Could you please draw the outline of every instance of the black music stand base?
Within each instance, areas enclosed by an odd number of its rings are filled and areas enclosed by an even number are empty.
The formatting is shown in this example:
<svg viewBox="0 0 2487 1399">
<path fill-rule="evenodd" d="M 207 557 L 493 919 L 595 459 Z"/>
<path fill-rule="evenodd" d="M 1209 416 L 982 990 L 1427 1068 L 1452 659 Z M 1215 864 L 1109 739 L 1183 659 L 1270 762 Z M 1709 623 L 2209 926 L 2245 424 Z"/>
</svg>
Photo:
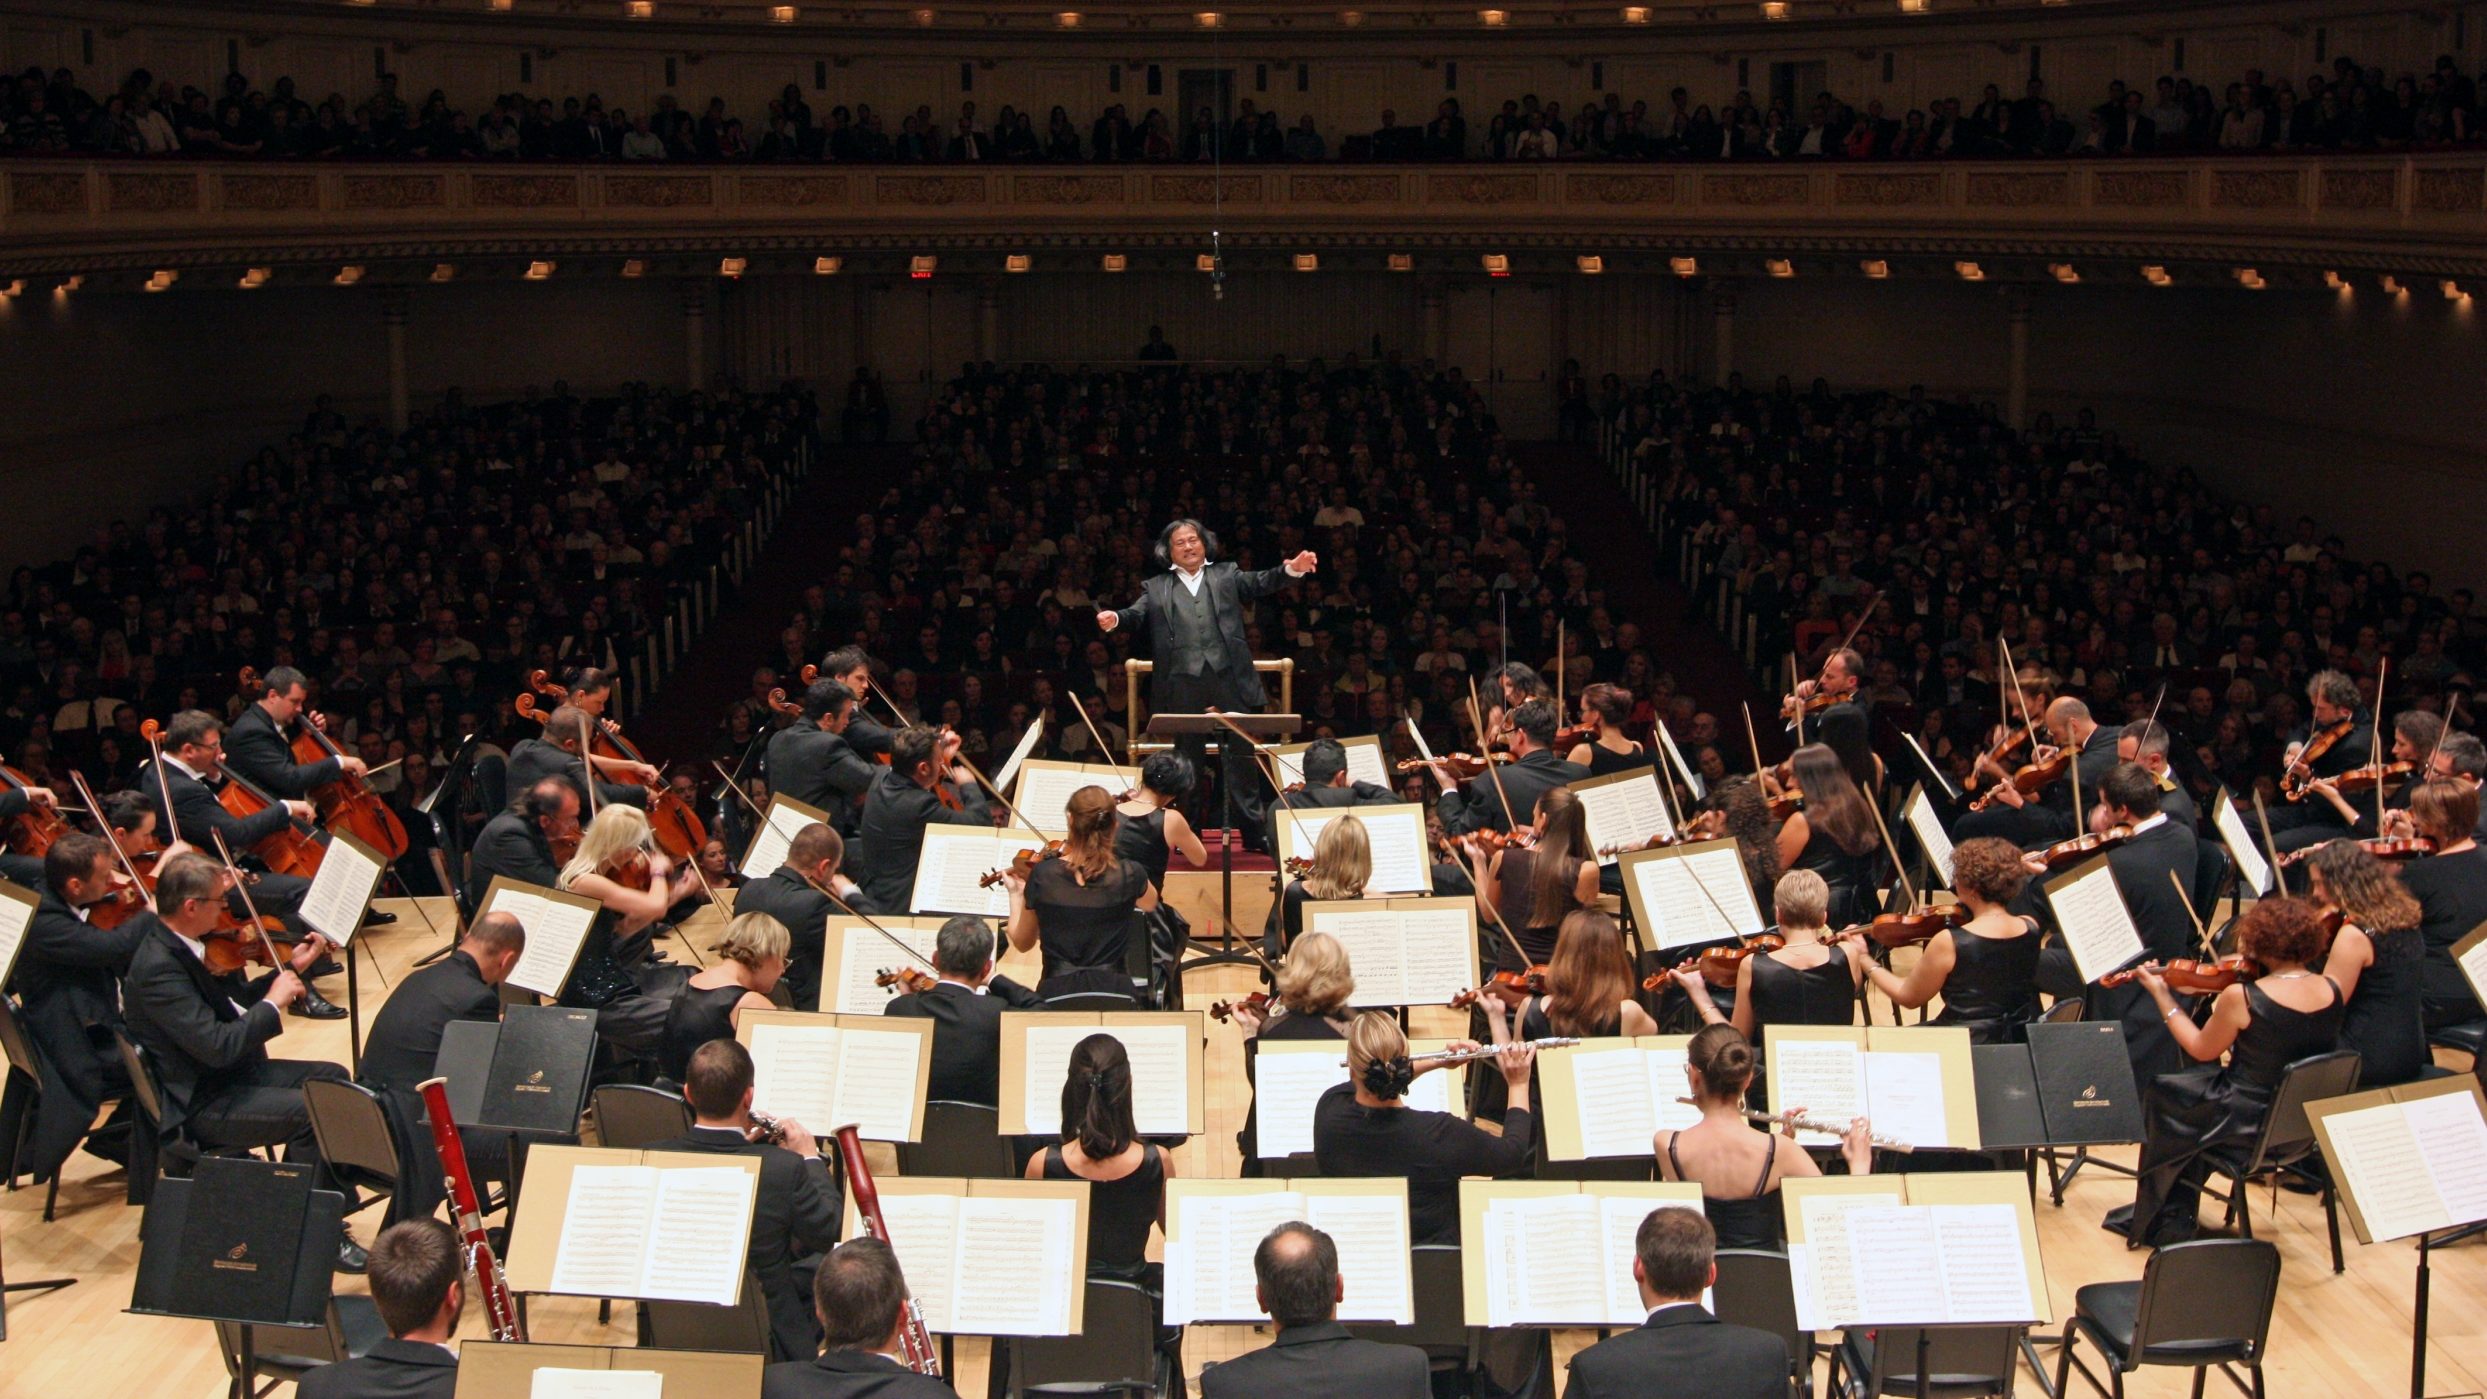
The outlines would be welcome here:
<svg viewBox="0 0 2487 1399">
<path fill-rule="evenodd" d="M 1235 822 L 1232 782 L 1226 781 L 1222 773 L 1219 785 L 1221 807 L 1220 896 L 1217 937 L 1214 942 L 1188 935 L 1178 956 L 1184 969 L 1220 965 L 1260 965 L 1262 959 L 1251 951 L 1238 949 L 1233 914 L 1233 854 L 1242 832 Z"/>
<path fill-rule="evenodd" d="M 2430 1250 L 2487 1232 L 2487 1223 L 2473 1223 L 2432 1238 L 2423 1231 L 2418 1236 L 2418 1256 L 2413 1314 L 2413 1346 L 2409 1392 L 2412 1399 L 2426 1399 L 2425 1388 L 2426 1347 L 2429 1322 L 2431 1275 Z"/>
</svg>

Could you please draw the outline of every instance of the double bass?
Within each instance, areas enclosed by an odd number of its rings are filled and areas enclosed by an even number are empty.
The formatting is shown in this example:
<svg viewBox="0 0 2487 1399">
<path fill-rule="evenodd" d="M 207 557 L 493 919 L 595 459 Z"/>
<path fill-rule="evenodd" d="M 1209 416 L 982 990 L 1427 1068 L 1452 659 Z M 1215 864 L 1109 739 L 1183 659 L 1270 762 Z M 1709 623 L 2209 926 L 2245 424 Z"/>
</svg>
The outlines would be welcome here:
<svg viewBox="0 0 2487 1399">
<path fill-rule="evenodd" d="M 321 826 L 351 834 L 392 861 L 405 856 L 409 847 L 408 835 L 398 815 L 362 776 L 342 771 L 336 779 L 312 788 L 307 797 L 318 810 Z M 289 742 L 295 762 L 311 765 L 346 756 L 314 714 L 304 711 Z M 241 668 L 238 685 L 246 696 L 263 691 L 264 685 L 255 668 Z"/>
</svg>

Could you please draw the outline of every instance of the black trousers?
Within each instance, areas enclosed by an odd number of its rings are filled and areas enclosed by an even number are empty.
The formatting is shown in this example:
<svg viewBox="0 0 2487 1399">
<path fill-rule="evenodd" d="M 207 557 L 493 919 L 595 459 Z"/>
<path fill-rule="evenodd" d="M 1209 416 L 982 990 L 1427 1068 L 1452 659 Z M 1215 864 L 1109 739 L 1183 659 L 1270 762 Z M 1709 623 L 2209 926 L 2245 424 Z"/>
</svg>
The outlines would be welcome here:
<svg viewBox="0 0 2487 1399">
<path fill-rule="evenodd" d="M 201 1146 L 212 1148 L 282 1147 L 284 1161 L 318 1167 L 316 1188 L 343 1190 L 352 1207 L 354 1191 L 335 1179 L 322 1163 L 302 1087 L 312 1080 L 350 1080 L 345 1067 L 325 1061 L 265 1059 L 225 1078 L 210 1094 L 193 1103 L 184 1127 Z"/>
<path fill-rule="evenodd" d="M 1205 773 L 1207 744 L 1214 739 L 1220 745 L 1220 792 L 1232 794 L 1234 823 L 1248 846 L 1258 849 L 1266 840 L 1271 790 L 1255 756 L 1240 737 L 1222 729 L 1215 734 L 1190 734 L 1177 739 L 1176 748 Z M 1231 714 L 1257 712 L 1261 706 L 1242 697 L 1239 680 L 1223 672 L 1180 675 L 1161 672 L 1156 675 L 1151 693 L 1152 714 L 1202 713 L 1213 706 Z M 1224 825 L 1227 811 L 1221 798 L 1215 794 L 1192 824 L 1207 830 Z"/>
</svg>

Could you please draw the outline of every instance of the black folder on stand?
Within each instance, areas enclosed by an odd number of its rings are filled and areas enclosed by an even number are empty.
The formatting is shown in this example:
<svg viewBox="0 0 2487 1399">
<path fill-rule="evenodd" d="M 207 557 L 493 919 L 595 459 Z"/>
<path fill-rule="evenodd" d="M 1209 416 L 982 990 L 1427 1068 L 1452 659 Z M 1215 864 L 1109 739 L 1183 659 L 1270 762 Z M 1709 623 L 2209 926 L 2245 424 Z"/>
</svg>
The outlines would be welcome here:
<svg viewBox="0 0 2487 1399">
<path fill-rule="evenodd" d="M 159 1181 L 146 1211 L 139 1265 L 129 1311 L 238 1323 L 303 1328 L 324 1326 L 346 1210 L 342 1194 L 311 1188 L 312 1168 L 246 1159 L 206 1158 L 192 1178 Z"/>
</svg>

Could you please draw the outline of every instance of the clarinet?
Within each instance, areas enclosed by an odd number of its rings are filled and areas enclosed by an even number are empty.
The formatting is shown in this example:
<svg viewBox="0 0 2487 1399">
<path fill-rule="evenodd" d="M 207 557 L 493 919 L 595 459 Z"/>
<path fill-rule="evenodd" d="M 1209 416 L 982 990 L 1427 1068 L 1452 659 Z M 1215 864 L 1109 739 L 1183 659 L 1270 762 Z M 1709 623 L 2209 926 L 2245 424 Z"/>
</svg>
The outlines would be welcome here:
<svg viewBox="0 0 2487 1399">
<path fill-rule="evenodd" d="M 493 1339 L 498 1342 L 523 1342 L 526 1338 L 514 1301 L 483 1224 L 481 1203 L 450 1108 L 445 1078 L 432 1078 L 418 1086 L 444 1175 L 457 1229 L 482 1298 Z"/>
<path fill-rule="evenodd" d="M 855 1207 L 868 1235 L 896 1248 L 885 1224 L 875 1188 L 864 1159 L 858 1124 L 849 1124 L 835 1128 L 834 1141 Z M 908 1368 L 923 1375 L 941 1378 L 939 1354 L 919 1303 L 909 1291 L 903 1304 L 903 1347 Z"/>
</svg>

